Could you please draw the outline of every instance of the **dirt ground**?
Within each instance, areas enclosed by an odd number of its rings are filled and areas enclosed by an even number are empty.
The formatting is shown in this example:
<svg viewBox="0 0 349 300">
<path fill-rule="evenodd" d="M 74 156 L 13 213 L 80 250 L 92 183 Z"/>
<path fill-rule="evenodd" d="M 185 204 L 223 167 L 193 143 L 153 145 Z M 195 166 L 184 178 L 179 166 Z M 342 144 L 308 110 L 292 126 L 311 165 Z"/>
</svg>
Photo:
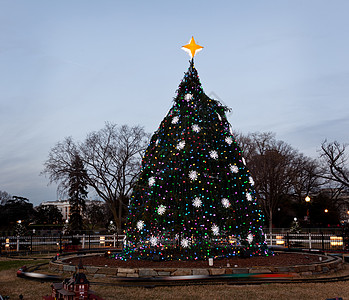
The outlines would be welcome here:
<svg viewBox="0 0 349 300">
<path fill-rule="evenodd" d="M 310 264 L 319 262 L 319 256 L 315 255 L 306 255 L 294 253 L 280 253 L 273 256 L 263 257 L 253 257 L 244 259 L 235 257 L 227 259 L 214 260 L 213 268 L 222 267 L 226 267 L 228 263 L 232 267 L 237 267 L 241 268 L 257 266 L 282 266 L 299 265 Z M 123 261 L 119 259 L 114 259 L 106 257 L 103 255 L 98 255 L 94 256 L 81 257 L 83 265 L 96 266 L 123 267 L 128 267 L 133 268 L 137 267 L 148 268 L 156 267 L 183 268 L 208 268 L 208 261 L 169 261 L 161 262 L 134 260 Z M 78 265 L 81 258 L 73 258 L 65 261 L 65 262 L 74 265 Z M 325 260 L 324 255 L 321 259 Z"/>
</svg>

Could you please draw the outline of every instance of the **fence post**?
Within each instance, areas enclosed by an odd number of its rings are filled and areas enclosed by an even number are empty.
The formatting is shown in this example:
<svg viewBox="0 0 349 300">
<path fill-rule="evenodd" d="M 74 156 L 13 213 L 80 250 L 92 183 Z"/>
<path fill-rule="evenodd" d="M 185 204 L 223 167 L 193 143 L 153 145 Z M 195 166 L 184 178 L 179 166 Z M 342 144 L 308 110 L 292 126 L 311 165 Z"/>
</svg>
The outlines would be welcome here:
<svg viewBox="0 0 349 300">
<path fill-rule="evenodd" d="M 85 234 L 83 234 L 82 241 L 82 247 L 84 250 L 85 246 Z"/>
<path fill-rule="evenodd" d="M 20 243 L 19 240 L 19 236 L 17 236 L 17 244 L 16 251 L 19 252 L 19 247 Z"/>
<path fill-rule="evenodd" d="M 286 238 L 287 248 L 290 248 L 289 236 L 289 232 L 286 233 Z"/>
<path fill-rule="evenodd" d="M 31 231 L 31 237 L 30 244 L 31 242 L 30 247 L 30 252 L 32 255 L 33 241 L 33 234 Z"/>
<path fill-rule="evenodd" d="M 116 245 L 116 236 L 114 232 L 113 237 L 113 246 L 115 249 Z"/>
<path fill-rule="evenodd" d="M 91 233 L 89 233 L 89 251 L 91 248 Z"/>
<path fill-rule="evenodd" d="M 311 234 L 309 231 L 309 249 L 312 249 L 312 241 Z"/>
<path fill-rule="evenodd" d="M 324 236 L 323 232 L 321 232 L 322 242 L 322 251 L 324 251 Z"/>
</svg>

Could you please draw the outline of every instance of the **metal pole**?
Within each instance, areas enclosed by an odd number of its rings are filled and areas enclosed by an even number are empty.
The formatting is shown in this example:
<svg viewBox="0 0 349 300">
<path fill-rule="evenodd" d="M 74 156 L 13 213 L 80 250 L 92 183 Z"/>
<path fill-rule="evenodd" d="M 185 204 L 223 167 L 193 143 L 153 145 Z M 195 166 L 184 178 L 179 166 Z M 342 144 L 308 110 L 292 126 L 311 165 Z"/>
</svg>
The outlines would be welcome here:
<svg viewBox="0 0 349 300">
<path fill-rule="evenodd" d="M 61 255 L 62 251 L 62 233 L 60 233 L 59 244 L 59 252 Z"/>
</svg>

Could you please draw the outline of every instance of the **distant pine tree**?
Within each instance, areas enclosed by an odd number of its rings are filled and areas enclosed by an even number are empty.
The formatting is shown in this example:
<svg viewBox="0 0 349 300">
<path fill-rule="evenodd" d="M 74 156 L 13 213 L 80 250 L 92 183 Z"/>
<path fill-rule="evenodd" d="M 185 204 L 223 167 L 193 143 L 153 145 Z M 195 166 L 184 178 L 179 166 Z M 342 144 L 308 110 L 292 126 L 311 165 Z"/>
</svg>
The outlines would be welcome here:
<svg viewBox="0 0 349 300">
<path fill-rule="evenodd" d="M 69 189 L 68 191 L 70 208 L 69 227 L 69 231 L 77 231 L 83 229 L 83 222 L 82 213 L 86 210 L 86 205 L 85 201 L 87 197 L 87 180 L 86 182 L 87 173 L 85 169 L 82 161 L 78 154 L 75 154 L 73 158 L 71 170 L 69 174 Z"/>
<path fill-rule="evenodd" d="M 254 182 L 247 168 L 240 148 L 232 135 L 231 127 L 225 115 L 227 108 L 215 100 L 209 98 L 203 91 L 193 59 L 188 70 L 179 86 L 174 104 L 152 137 L 143 159 L 141 175 L 134 188 L 129 207 L 125 245 L 122 258 L 171 260 L 176 259 L 204 259 L 214 257 L 269 255 L 262 230 L 264 216 L 255 198 Z"/>
</svg>

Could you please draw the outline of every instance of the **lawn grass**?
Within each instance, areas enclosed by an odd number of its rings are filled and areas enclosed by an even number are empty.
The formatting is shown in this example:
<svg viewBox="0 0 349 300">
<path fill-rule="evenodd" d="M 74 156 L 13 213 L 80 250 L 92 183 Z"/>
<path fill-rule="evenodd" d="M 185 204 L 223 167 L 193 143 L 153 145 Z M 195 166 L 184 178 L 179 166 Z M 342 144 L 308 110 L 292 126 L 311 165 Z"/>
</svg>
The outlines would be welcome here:
<svg viewBox="0 0 349 300">
<path fill-rule="evenodd" d="M 254 300 L 279 299 L 315 300 L 341 297 L 349 300 L 349 286 L 348 282 L 336 282 L 334 283 L 317 283 L 295 284 L 273 284 L 251 285 L 215 285 L 164 287 L 148 288 L 112 286 L 92 285 L 91 288 L 106 300 L 121 299 L 145 299 L 149 300 L 156 299 L 182 299 L 186 300 L 209 299 L 252 299 Z M 42 295 L 51 294 L 50 282 L 30 281 L 16 276 L 16 270 L 24 264 L 33 265 L 42 263 L 42 259 L 34 261 L 32 260 L 6 260 L 0 259 L 0 294 L 10 296 L 10 300 L 17 299 L 21 293 L 25 300 L 40 300 Z M 336 274 L 331 274 L 340 276 L 349 274 L 349 268 Z M 98 280 L 87 274 L 90 281 L 96 281 Z M 67 273 L 65 277 L 70 277 Z"/>
<path fill-rule="evenodd" d="M 43 259 L 37 260 L 30 260 L 24 259 L 26 260 L 8 259 L 0 259 L 0 272 L 11 269 L 16 268 L 14 269 L 18 269 L 23 266 L 27 266 L 41 264 L 49 261 L 47 260 L 41 260 Z"/>
</svg>

